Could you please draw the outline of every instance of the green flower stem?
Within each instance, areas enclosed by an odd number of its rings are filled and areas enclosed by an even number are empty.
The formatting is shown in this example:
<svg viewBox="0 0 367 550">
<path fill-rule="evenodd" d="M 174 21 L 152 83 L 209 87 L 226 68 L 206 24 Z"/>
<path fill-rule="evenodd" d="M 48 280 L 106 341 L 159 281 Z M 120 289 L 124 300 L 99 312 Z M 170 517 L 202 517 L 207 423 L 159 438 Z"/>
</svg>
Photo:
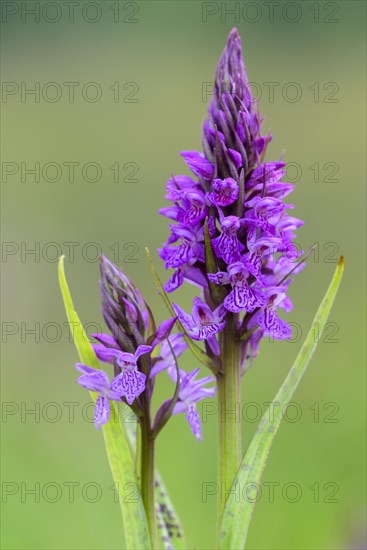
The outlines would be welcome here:
<svg viewBox="0 0 367 550">
<path fill-rule="evenodd" d="M 218 422 L 218 482 L 219 486 L 218 497 L 218 527 L 223 512 L 226 498 L 239 467 L 242 456 L 241 449 L 241 419 L 240 415 L 241 403 L 240 383 L 241 379 L 240 372 L 240 343 L 236 338 L 238 326 L 238 314 L 228 313 L 226 327 L 220 334 L 222 371 L 217 378 Z"/>
<path fill-rule="evenodd" d="M 157 548 L 156 520 L 155 509 L 155 479 L 154 472 L 155 468 L 154 463 L 154 438 L 153 438 L 150 426 L 150 418 L 149 417 L 142 419 L 141 426 L 141 493 L 147 519 L 148 526 L 151 538 L 152 548 Z"/>
</svg>

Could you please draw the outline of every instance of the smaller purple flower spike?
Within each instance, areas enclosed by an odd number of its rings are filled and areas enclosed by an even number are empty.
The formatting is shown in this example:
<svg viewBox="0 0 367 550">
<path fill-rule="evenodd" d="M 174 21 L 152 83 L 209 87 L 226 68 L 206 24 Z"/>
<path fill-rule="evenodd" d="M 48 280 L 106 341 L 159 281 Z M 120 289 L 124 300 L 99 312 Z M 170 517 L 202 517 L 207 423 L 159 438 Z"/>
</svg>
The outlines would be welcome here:
<svg viewBox="0 0 367 550">
<path fill-rule="evenodd" d="M 202 438 L 201 427 L 201 422 L 200 417 L 196 409 L 196 403 L 207 397 L 215 397 L 216 387 L 211 387 L 209 388 L 203 387 L 212 382 L 215 382 L 215 378 L 210 376 L 198 380 L 194 380 L 200 371 L 200 367 L 189 373 L 179 369 L 180 384 L 178 400 L 173 409 L 173 415 L 185 412 L 187 420 L 195 437 L 199 442 Z M 171 379 L 177 384 L 177 372 L 175 367 L 169 367 L 168 372 Z"/>
<path fill-rule="evenodd" d="M 109 363 L 115 363 L 121 369 L 121 373 L 114 378 L 111 384 L 111 388 L 115 394 L 126 397 L 126 401 L 131 406 L 135 399 L 145 390 L 145 384 L 146 378 L 145 374 L 139 371 L 137 365 L 137 361 L 140 356 L 144 354 L 152 351 L 152 347 L 145 345 L 139 346 L 134 354 L 118 350 L 114 348 L 109 348 L 102 345 L 93 345 L 94 350 L 99 360 Z"/>
<path fill-rule="evenodd" d="M 94 414 L 94 422 L 97 429 L 99 430 L 102 425 L 108 422 L 110 415 L 110 400 L 121 401 L 121 397 L 115 392 L 113 390 L 110 385 L 108 376 L 104 371 L 95 369 L 77 362 L 76 367 L 83 374 L 78 378 L 77 382 L 83 387 L 89 390 L 97 393 L 97 397 Z"/>
<path fill-rule="evenodd" d="M 209 340 L 224 328 L 225 324 L 224 318 L 226 314 L 225 308 L 221 305 L 213 311 L 211 310 L 209 306 L 198 297 L 194 297 L 193 304 L 192 315 L 189 315 L 185 312 L 176 304 L 172 304 L 178 318 L 188 334 L 192 339 L 199 340 Z"/>
</svg>

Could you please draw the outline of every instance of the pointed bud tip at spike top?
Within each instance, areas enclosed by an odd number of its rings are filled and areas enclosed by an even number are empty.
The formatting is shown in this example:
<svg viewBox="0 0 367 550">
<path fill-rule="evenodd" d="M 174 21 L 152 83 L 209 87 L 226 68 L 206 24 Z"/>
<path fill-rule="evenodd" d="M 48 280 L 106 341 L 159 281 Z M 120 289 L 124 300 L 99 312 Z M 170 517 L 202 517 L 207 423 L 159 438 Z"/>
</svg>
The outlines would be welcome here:
<svg viewBox="0 0 367 550">
<path fill-rule="evenodd" d="M 223 69 L 225 65 L 229 73 L 233 77 L 235 76 L 234 71 L 239 72 L 247 81 L 247 77 L 245 69 L 243 60 L 242 43 L 241 38 L 236 28 L 233 28 L 229 34 L 227 40 L 226 45 L 224 49 L 217 67 Z"/>
</svg>

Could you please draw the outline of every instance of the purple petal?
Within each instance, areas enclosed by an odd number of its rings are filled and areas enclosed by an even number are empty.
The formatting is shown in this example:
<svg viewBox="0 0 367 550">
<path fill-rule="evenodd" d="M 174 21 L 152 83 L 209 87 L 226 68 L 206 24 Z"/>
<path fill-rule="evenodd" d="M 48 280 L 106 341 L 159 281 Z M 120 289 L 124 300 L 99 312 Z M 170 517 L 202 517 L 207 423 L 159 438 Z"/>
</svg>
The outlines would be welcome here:
<svg viewBox="0 0 367 550">
<path fill-rule="evenodd" d="M 153 378 L 154 377 L 161 372 L 167 369 L 169 365 L 169 364 L 166 360 L 160 359 L 155 363 L 151 369 L 149 374 L 149 378 Z"/>
<path fill-rule="evenodd" d="M 221 304 L 213 311 L 213 320 L 216 322 L 222 322 L 224 319 L 227 313 L 225 307 Z"/>
<path fill-rule="evenodd" d="M 158 213 L 168 218 L 173 220 L 178 221 L 180 217 L 181 209 L 176 206 L 168 206 L 170 207 L 165 207 L 158 210 Z"/>
<path fill-rule="evenodd" d="M 152 349 L 154 348 L 164 340 L 167 339 L 171 332 L 176 322 L 177 318 L 178 317 L 174 317 L 172 318 L 162 322 L 159 326 L 156 333 L 155 332 L 154 338 L 151 344 Z"/>
<path fill-rule="evenodd" d="M 141 355 L 149 353 L 152 351 L 152 346 L 144 345 L 140 345 L 137 349 L 135 353 L 135 359 L 138 359 Z"/>
<path fill-rule="evenodd" d="M 88 366 L 84 365 L 80 363 L 76 363 L 75 366 L 77 369 L 78 370 L 84 374 L 99 372 L 99 370 L 97 369 L 92 368 Z"/>
<path fill-rule="evenodd" d="M 220 236 L 212 240 L 212 243 L 216 256 L 223 259 L 228 265 L 233 262 L 237 262 L 240 258 L 240 253 L 245 248 L 243 244 L 238 240 L 236 235 L 228 235 L 223 232 Z"/>
<path fill-rule="evenodd" d="M 200 327 L 199 334 L 199 338 L 197 339 L 203 340 L 207 340 L 219 332 L 223 329 L 226 323 L 224 320 L 223 322 L 219 323 L 209 323 Z"/>
<path fill-rule="evenodd" d="M 135 399 L 137 397 L 145 390 L 145 386 L 146 376 L 142 373 L 136 370 L 131 370 L 129 371 L 124 371 L 114 378 L 111 384 L 111 388 L 114 393 L 121 396 L 125 396 L 128 404 L 131 405 Z"/>
<path fill-rule="evenodd" d="M 164 248 L 164 258 L 161 254 L 161 258 L 165 260 L 165 268 L 178 268 L 189 262 L 193 257 L 193 243 L 185 240 L 179 245 L 171 248 Z"/>
<path fill-rule="evenodd" d="M 213 317 L 213 313 L 209 306 L 199 297 L 195 297 L 193 300 L 192 316 L 195 322 L 198 324 L 211 321 Z"/>
<path fill-rule="evenodd" d="M 136 359 L 135 355 L 127 352 L 120 352 L 120 353 L 117 359 L 117 365 L 122 369 L 135 369 L 137 365 L 136 364 Z"/>
<path fill-rule="evenodd" d="M 212 186 L 212 191 L 209 195 L 209 200 L 213 202 L 215 205 L 223 207 L 227 206 L 233 203 L 238 198 L 239 188 L 237 182 L 232 178 L 228 178 L 223 180 L 218 179 L 214 179 Z"/>
<path fill-rule="evenodd" d="M 94 415 L 94 421 L 95 427 L 99 430 L 102 425 L 108 422 L 110 415 L 110 404 L 108 398 L 102 395 L 99 395 L 96 402 L 95 406 Z"/>
<path fill-rule="evenodd" d="M 177 304 L 173 303 L 172 304 L 173 308 L 179 320 L 188 334 L 192 337 L 194 338 L 198 336 L 198 328 L 195 323 L 192 317 L 183 310 Z"/>
<path fill-rule="evenodd" d="M 184 402 L 180 401 L 178 401 L 175 405 L 173 409 L 172 415 L 181 414 L 179 413 L 186 412 L 188 408 L 186 404 Z"/>
<path fill-rule="evenodd" d="M 271 338 L 283 340 L 284 339 L 290 339 L 292 335 L 292 330 L 291 326 L 287 324 L 284 320 L 280 319 L 278 315 L 275 310 L 265 309 L 264 313 L 260 318 L 260 326 L 265 329 L 266 332 Z"/>
<path fill-rule="evenodd" d="M 109 382 L 108 375 L 104 371 L 100 370 L 95 370 L 95 372 L 91 372 L 83 375 L 79 377 L 77 381 L 80 385 L 89 390 L 99 392 L 109 388 Z"/>
<path fill-rule="evenodd" d="M 229 278 L 228 273 L 224 272 L 217 272 L 216 274 L 212 274 L 208 273 L 208 279 L 213 283 L 219 285 L 224 285 L 229 283 Z"/>
<path fill-rule="evenodd" d="M 265 298 L 260 292 L 255 290 L 249 286 L 245 284 L 240 286 L 235 286 L 230 294 L 225 298 L 224 303 L 225 308 L 230 311 L 236 313 L 245 310 L 246 312 L 250 312 L 254 311 L 258 307 L 263 307 L 265 304 Z"/>
<path fill-rule="evenodd" d="M 200 271 L 202 270 L 189 266 L 186 266 L 184 272 L 184 276 L 188 283 L 198 286 L 202 288 L 208 288 L 208 284 L 204 274 Z"/>
<path fill-rule="evenodd" d="M 201 424 L 200 416 L 196 410 L 196 408 L 193 404 L 192 406 L 190 406 L 186 414 L 186 418 L 191 428 L 193 434 L 199 442 L 202 439 Z"/>
<path fill-rule="evenodd" d="M 136 323 L 138 319 L 138 313 L 136 307 L 127 300 L 124 297 L 123 300 L 125 305 L 126 313 L 126 317 L 129 322 L 132 322 Z"/>
<path fill-rule="evenodd" d="M 243 258 L 245 266 L 249 272 L 250 273 L 256 277 L 258 277 L 259 276 L 261 272 L 262 262 L 261 256 L 256 253 L 257 252 L 251 253 L 250 252 L 245 254 Z"/>
<path fill-rule="evenodd" d="M 113 348 L 108 348 L 101 344 L 93 344 L 92 346 L 95 352 L 98 359 L 104 362 L 109 363 L 113 363 L 114 359 L 119 357 L 121 355 L 121 351 Z"/>
<path fill-rule="evenodd" d="M 157 360 L 154 365 L 150 372 L 150 378 L 154 377 L 158 373 L 168 368 L 173 367 L 176 372 L 175 361 L 172 352 L 167 340 L 164 340 L 161 345 L 158 362 Z M 183 353 L 188 347 L 188 345 L 183 338 L 183 334 L 177 333 L 178 334 L 171 335 L 168 339 L 173 349 L 176 358 L 180 357 Z"/>
<path fill-rule="evenodd" d="M 243 165 L 242 155 L 237 151 L 229 148 L 228 150 L 230 158 L 231 158 L 237 170 L 238 169 Z"/>
<path fill-rule="evenodd" d="M 101 333 L 102 334 L 91 334 L 92 337 L 102 344 L 107 347 L 118 348 L 118 345 L 113 337 L 109 334 L 105 334 Z"/>
<path fill-rule="evenodd" d="M 210 162 L 202 153 L 195 151 L 182 151 L 181 154 L 191 171 L 196 175 L 201 178 L 208 180 L 212 179 L 214 172 L 214 167 Z"/>
<path fill-rule="evenodd" d="M 182 285 L 184 280 L 182 272 L 182 269 L 178 268 L 173 274 L 169 280 L 164 284 L 164 290 L 168 293 L 175 291 L 178 288 Z"/>
</svg>

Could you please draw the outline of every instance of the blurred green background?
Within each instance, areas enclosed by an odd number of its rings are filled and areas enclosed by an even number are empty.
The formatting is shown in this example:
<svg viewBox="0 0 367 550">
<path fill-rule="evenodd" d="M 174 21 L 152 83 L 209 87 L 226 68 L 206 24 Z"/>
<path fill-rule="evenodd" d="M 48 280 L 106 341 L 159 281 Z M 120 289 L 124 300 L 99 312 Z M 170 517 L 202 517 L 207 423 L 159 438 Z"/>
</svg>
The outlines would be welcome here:
<svg viewBox="0 0 367 550">
<path fill-rule="evenodd" d="M 290 202 L 297 204 L 295 214 L 306 222 L 297 240 L 304 249 L 318 242 L 317 251 L 290 290 L 295 307 L 288 317 L 299 328 L 294 342 L 263 343 L 260 356 L 243 382 L 244 446 L 256 428 L 253 418 L 271 401 L 297 353 L 341 253 L 347 258 L 342 287 L 313 361 L 295 397 L 297 408 L 288 412 L 299 421 L 285 421 L 276 440 L 262 481 L 274 485 L 274 499 L 269 499 L 269 485 L 264 485 L 247 542 L 250 549 L 327 549 L 364 548 L 363 535 L 365 528 L 365 369 L 364 364 L 365 190 L 365 108 L 364 1 L 273 3 L 274 15 L 267 2 L 83 2 L 73 7 L 70 2 L 3 2 L 2 45 L 2 272 L 2 547 L 8 549 L 124 549 L 123 533 L 101 434 L 85 419 L 88 394 L 76 384 L 76 353 L 70 339 L 57 281 L 56 256 L 66 254 L 66 271 L 77 308 L 90 333 L 103 324 L 99 309 L 97 250 L 101 249 L 133 278 L 161 321 L 166 315 L 145 261 L 144 247 L 157 248 L 167 237 L 168 223 L 155 212 L 164 205 L 164 185 L 171 173 L 187 173 L 179 151 L 200 148 L 201 126 L 210 98 L 203 97 L 231 27 L 237 26 L 242 37 L 249 78 L 261 93 L 260 108 L 274 136 L 267 159 L 277 159 L 283 147 L 291 164 L 289 179 L 298 181 Z M 187 531 L 188 548 L 214 548 L 216 498 L 203 495 L 203 483 L 216 481 L 216 417 L 210 415 L 203 424 L 204 440 L 198 445 L 182 416 L 173 419 L 158 439 L 156 460 Z M 193 289 L 179 291 L 180 303 L 189 310 Z M 180 363 L 186 370 L 196 366 L 188 352 Z M 40 178 L 25 172 L 39 162 Z M 74 422 L 69 420 L 70 403 L 75 403 Z M 163 382 L 159 395 L 163 398 L 170 387 Z M 75 161 L 75 182 L 68 174 Z M 167 276 L 156 258 L 162 277 Z M 36 95 L 24 93 L 34 87 Z M 69 498 L 73 482 L 75 495 Z"/>
</svg>

